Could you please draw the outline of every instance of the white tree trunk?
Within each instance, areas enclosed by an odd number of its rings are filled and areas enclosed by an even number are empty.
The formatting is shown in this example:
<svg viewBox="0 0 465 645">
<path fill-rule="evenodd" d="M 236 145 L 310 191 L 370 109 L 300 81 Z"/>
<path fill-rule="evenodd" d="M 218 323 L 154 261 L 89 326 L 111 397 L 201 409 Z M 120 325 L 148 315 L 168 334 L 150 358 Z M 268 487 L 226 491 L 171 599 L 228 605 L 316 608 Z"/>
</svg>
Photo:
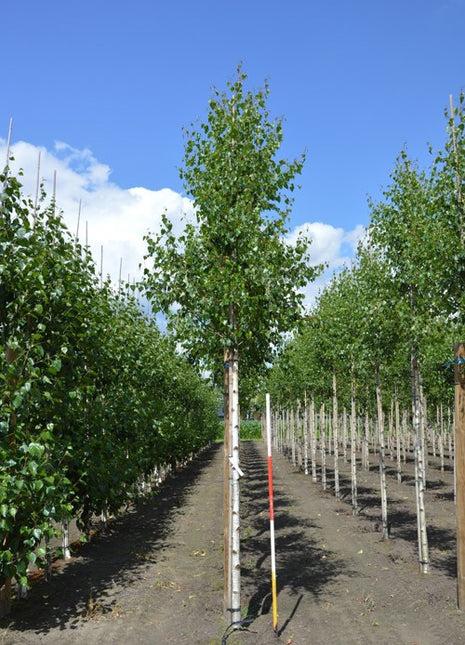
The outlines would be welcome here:
<svg viewBox="0 0 465 645">
<path fill-rule="evenodd" d="M 70 560 L 71 558 L 70 546 L 69 537 L 69 521 L 66 519 L 62 519 L 62 544 L 63 560 Z"/>
<path fill-rule="evenodd" d="M 320 409 L 320 442 L 321 454 L 322 486 L 323 490 L 327 490 L 326 460 L 326 433 L 325 412 L 325 408 L 323 403 Z"/>
<path fill-rule="evenodd" d="M 382 405 L 381 386 L 380 382 L 379 365 L 376 368 L 376 391 L 377 413 L 378 435 L 379 466 L 380 478 L 381 513 L 382 529 L 383 539 L 389 539 L 389 532 L 387 506 L 386 468 L 385 463 L 384 421 Z"/>
<path fill-rule="evenodd" d="M 333 369 L 333 434 L 334 456 L 334 491 L 336 499 L 340 497 L 339 465 L 339 453 L 338 418 L 337 386 L 336 375 L 335 369 Z"/>
<path fill-rule="evenodd" d="M 399 485 L 402 481 L 401 441 L 400 438 L 401 433 L 400 422 L 400 409 L 398 397 L 396 391 L 395 404 L 395 424 L 396 446 L 396 454 L 397 474 L 397 478 Z"/>
<path fill-rule="evenodd" d="M 317 467 L 316 463 L 317 443 L 316 433 L 315 412 L 315 404 L 313 394 L 312 394 L 310 406 L 310 430 L 311 452 L 311 461 L 312 477 L 312 481 L 316 483 L 317 481 Z"/>
<path fill-rule="evenodd" d="M 231 520 L 231 623 L 234 627 L 240 627 L 241 617 L 241 576 L 240 553 L 240 488 L 239 481 L 240 477 L 239 440 L 239 405 L 238 376 L 238 360 L 237 351 L 231 352 L 229 374 L 230 398 L 230 409 L 231 455 L 231 505 L 232 509 Z"/>
<path fill-rule="evenodd" d="M 304 452 L 303 456 L 304 474 L 307 475 L 309 474 L 308 461 L 309 463 L 308 455 L 309 433 L 309 413 L 306 394 L 305 393 L 304 406 L 303 429 Z"/>
<path fill-rule="evenodd" d="M 417 516 L 417 524 L 420 573 L 429 573 L 429 554 L 427 534 L 425 504 L 424 495 L 425 491 L 424 484 L 423 450 L 421 438 L 422 414 L 422 403 L 420 395 L 420 383 L 418 362 L 412 350 L 411 364 L 412 388 L 412 413 L 414 444 L 415 472 L 415 481 Z"/>
<path fill-rule="evenodd" d="M 355 387 L 354 377 L 352 378 L 351 389 L 351 404 L 350 427 L 351 462 L 351 482 L 352 504 L 353 514 L 357 515 L 359 511 L 358 506 L 357 481 L 356 456 L 356 435 L 357 431 Z"/>
</svg>

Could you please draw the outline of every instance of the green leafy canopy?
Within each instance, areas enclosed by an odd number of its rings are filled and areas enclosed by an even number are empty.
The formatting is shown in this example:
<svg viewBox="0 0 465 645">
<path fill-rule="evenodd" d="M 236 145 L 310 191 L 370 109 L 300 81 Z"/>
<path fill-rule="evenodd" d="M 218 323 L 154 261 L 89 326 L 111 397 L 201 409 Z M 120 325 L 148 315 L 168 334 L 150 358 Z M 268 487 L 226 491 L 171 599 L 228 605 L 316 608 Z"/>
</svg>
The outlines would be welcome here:
<svg viewBox="0 0 465 645">
<path fill-rule="evenodd" d="M 180 172 L 186 191 L 194 199 L 196 223 L 187 225 L 180 238 L 174 235 L 171 223 L 165 216 L 160 234 L 147 237 L 148 255 L 153 261 L 153 268 L 145 272 L 145 289 L 155 308 L 165 311 L 178 337 L 196 358 L 218 359 L 224 347 L 234 348 L 251 361 L 262 364 L 270 355 L 270 346 L 279 344 L 282 333 L 295 327 L 301 314 L 303 298 L 302 288 L 318 274 L 320 267 L 312 267 L 309 260 L 309 240 L 301 236 L 293 246 L 285 241 L 295 179 L 302 169 L 304 156 L 289 162 L 277 156 L 282 140 L 282 120 L 270 120 L 266 106 L 269 90 L 267 85 L 255 93 L 244 89 L 246 77 L 239 66 L 236 78 L 229 83 L 225 92 L 215 91 L 210 101 L 207 121 L 186 131 L 184 163 Z"/>
</svg>

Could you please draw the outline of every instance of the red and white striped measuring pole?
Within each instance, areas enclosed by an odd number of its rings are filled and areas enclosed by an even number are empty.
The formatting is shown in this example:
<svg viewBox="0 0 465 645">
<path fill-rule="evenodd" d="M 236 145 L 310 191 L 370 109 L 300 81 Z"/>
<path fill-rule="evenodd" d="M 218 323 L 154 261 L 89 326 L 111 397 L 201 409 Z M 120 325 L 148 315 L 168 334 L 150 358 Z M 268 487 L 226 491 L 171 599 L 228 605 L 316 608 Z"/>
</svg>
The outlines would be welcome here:
<svg viewBox="0 0 465 645">
<path fill-rule="evenodd" d="M 270 520 L 271 565 L 271 579 L 272 587 L 271 591 L 272 597 L 273 629 L 276 633 L 278 630 L 278 618 L 277 603 L 276 580 L 276 568 L 275 545 L 274 516 L 274 503 L 273 488 L 272 465 L 272 449 L 270 396 L 267 392 L 266 397 L 266 427 L 267 443 L 268 465 L 268 478 L 269 498 Z"/>
</svg>

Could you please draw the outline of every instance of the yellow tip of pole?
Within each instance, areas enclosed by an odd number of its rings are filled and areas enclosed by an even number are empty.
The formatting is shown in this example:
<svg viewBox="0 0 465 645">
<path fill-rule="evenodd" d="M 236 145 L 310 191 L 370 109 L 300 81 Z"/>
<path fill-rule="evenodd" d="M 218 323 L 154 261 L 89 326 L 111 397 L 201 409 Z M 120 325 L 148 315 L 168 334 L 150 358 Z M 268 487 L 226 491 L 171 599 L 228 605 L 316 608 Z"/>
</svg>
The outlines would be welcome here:
<svg viewBox="0 0 465 645">
<path fill-rule="evenodd" d="M 272 572 L 272 600 L 273 622 L 273 628 L 276 633 L 278 630 L 278 620 L 277 601 L 276 582 L 276 578 L 274 572 Z"/>
</svg>

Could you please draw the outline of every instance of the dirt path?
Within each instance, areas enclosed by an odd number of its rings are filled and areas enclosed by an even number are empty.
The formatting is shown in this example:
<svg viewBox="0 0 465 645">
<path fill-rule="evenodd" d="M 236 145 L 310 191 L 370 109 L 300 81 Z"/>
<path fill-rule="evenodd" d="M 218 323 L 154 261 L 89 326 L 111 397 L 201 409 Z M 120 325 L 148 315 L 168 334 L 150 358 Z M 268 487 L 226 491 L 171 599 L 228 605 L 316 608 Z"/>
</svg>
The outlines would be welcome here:
<svg viewBox="0 0 465 645">
<path fill-rule="evenodd" d="M 242 482 L 242 596 L 244 612 L 254 619 L 247 631 L 232 633 L 226 645 L 268 645 L 282 643 L 301 645 L 354 644 L 401 645 L 465 645 L 465 616 L 456 610 L 455 533 L 450 474 L 429 470 L 428 510 L 433 521 L 430 531 L 432 573 L 423 577 L 417 573 L 413 489 L 408 476 L 402 485 L 389 483 L 392 540 L 382 541 L 377 528 L 377 470 L 359 474 L 363 517 L 353 517 L 347 502 L 324 492 L 280 455 L 274 456 L 275 504 L 278 567 L 279 637 L 271 631 L 266 453 L 262 443 L 243 443 L 241 460 L 246 477 Z M 15 605 L 12 615 L 0 622 L 0 645 L 41 643 L 86 644 L 220 645 L 226 625 L 222 613 L 223 583 L 223 529 L 222 525 L 223 483 L 223 447 L 215 445 L 165 484 L 156 498 L 113 522 L 107 535 L 101 536 L 79 550 L 74 560 L 58 573 L 51 584 L 35 583 L 28 602 Z M 343 497 L 351 487 L 342 480 Z"/>
</svg>

